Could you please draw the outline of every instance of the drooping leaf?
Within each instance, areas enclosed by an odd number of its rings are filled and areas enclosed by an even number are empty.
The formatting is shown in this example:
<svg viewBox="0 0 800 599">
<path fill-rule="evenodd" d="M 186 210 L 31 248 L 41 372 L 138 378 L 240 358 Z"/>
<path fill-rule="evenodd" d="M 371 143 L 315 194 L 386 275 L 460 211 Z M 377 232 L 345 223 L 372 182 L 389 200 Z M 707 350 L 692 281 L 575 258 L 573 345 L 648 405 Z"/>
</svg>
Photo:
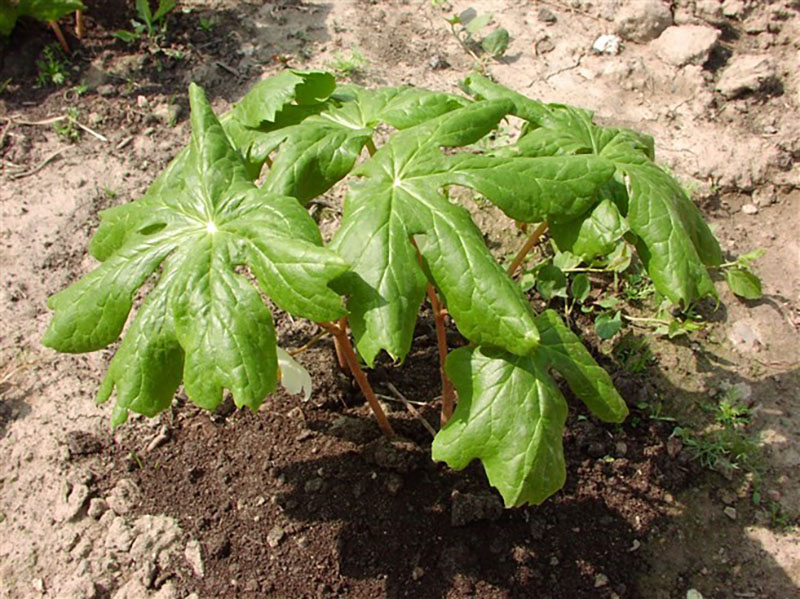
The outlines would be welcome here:
<svg viewBox="0 0 800 599">
<path fill-rule="evenodd" d="M 443 461 L 456 470 L 464 469 L 473 459 L 481 459 L 490 483 L 499 490 L 507 507 L 541 503 L 563 486 L 566 476 L 562 442 L 563 429 L 567 414 L 567 405 L 558 388 L 548 374 L 542 360 L 531 356 L 521 357 L 497 350 L 470 347 L 455 350 L 448 356 L 446 370 L 458 392 L 459 402 L 451 419 L 438 433 L 433 441 L 432 454 L 434 460 Z"/>
<path fill-rule="evenodd" d="M 280 384 L 291 394 L 297 395 L 302 394 L 306 401 L 310 398 L 313 386 L 312 378 L 308 371 L 301 365 L 287 352 L 277 346 L 277 356 L 280 375 L 279 380 Z"/>
<path fill-rule="evenodd" d="M 85 10 L 86 6 L 78 0 L 20 0 L 17 12 L 18 16 L 26 16 L 37 19 L 42 22 L 48 22 L 55 21 L 68 14 L 77 10 Z"/>
<path fill-rule="evenodd" d="M 761 280 L 753 273 L 747 269 L 739 268 L 730 268 L 725 270 L 725 278 L 728 285 L 732 292 L 738 296 L 751 300 L 759 299 L 762 295 L 762 289 Z"/>
<path fill-rule="evenodd" d="M 695 206 L 676 180 L 655 164 L 652 137 L 627 129 L 601 127 L 593 123 L 591 112 L 570 107 L 537 102 L 476 75 L 467 80 L 467 87 L 480 97 L 511 100 L 514 105 L 514 114 L 529 121 L 531 127 L 515 146 L 517 151 L 526 156 L 550 156 L 568 154 L 584 156 L 601 156 L 612 162 L 627 188 L 626 217 L 629 228 L 638 237 L 637 250 L 657 289 L 674 303 L 687 304 L 697 298 L 716 293 L 706 267 L 720 265 L 721 253 L 718 243 Z M 579 237 L 581 223 L 564 224 L 570 219 L 559 218 L 564 227 L 556 232 L 567 246 Z M 599 247 L 593 244 L 583 250 L 592 251 Z"/>
<path fill-rule="evenodd" d="M 568 251 L 579 256 L 586 262 L 590 262 L 599 256 L 607 255 L 612 250 L 628 229 L 626 221 L 620 214 L 615 204 L 610 200 L 603 200 L 591 209 L 588 216 L 581 217 L 565 222 L 555 222 L 550 224 L 549 230 L 559 249 L 563 251 Z"/>
<path fill-rule="evenodd" d="M 232 116 L 246 127 L 257 128 L 263 124 L 274 122 L 278 113 L 288 104 L 294 102 L 298 105 L 314 105 L 324 102 L 333 92 L 336 86 L 335 78 L 331 74 L 319 71 L 302 71 L 287 69 L 276 75 L 261 81 L 255 85 L 233 109 Z"/>
<path fill-rule="evenodd" d="M 607 422 L 622 422 L 628 414 L 627 406 L 616 390 L 608 373 L 595 361 L 578 336 L 567 327 L 556 312 L 548 309 L 537 316 L 535 320 L 540 336 L 540 344 L 537 350 L 543 357 L 547 365 L 561 374 L 576 397 L 580 400 L 599 418 Z"/>
<path fill-rule="evenodd" d="M 473 143 L 494 128 L 511 107 L 506 101 L 476 102 L 395 134 L 373 157 L 354 172 L 364 179 L 352 185 L 346 200 L 342 225 L 332 243 L 359 276 L 350 282 L 348 306 L 359 352 L 370 365 L 381 348 L 397 359 L 402 359 L 409 349 L 416 316 L 424 291 L 425 278 L 418 266 L 411 236 L 419 236 L 417 241 L 429 275 L 443 295 L 449 311 L 462 333 L 473 341 L 490 343 L 524 356 L 537 344 L 530 307 L 519 289 L 494 260 L 466 210 L 450 202 L 440 189 L 450 184 L 460 184 L 477 190 L 496 202 L 518 202 L 528 210 L 531 205 L 564 199 L 564 210 L 574 197 L 560 189 L 573 183 L 587 188 L 601 184 L 612 172 L 578 157 L 560 165 L 525 157 L 503 158 L 462 153 L 444 155 L 439 147 L 458 147 Z"/>
<path fill-rule="evenodd" d="M 132 307 L 134 294 L 145 281 L 155 279 L 155 285 L 133 319 L 112 362 L 99 393 L 99 401 L 105 401 L 116 387 L 117 401 L 113 418 L 115 424 L 124 421 L 128 410 L 150 415 L 166 408 L 182 377 L 190 400 L 210 410 L 221 402 L 223 389 L 229 389 L 237 405 L 256 408 L 277 383 L 277 357 L 271 314 L 259 295 L 259 289 L 286 312 L 318 321 L 333 320 L 345 314 L 339 297 L 327 285 L 348 270 L 344 262 L 322 246 L 320 234 L 309 214 L 292 198 L 265 193 L 250 182 L 241 156 L 234 150 L 199 86 L 190 87 L 192 144 L 155 183 L 141 200 L 105 213 L 92 254 L 103 260 L 101 265 L 67 289 L 51 297 L 47 304 L 55 311 L 43 343 L 60 351 L 81 352 L 101 348 L 118 339 Z M 237 267 L 247 267 L 259 287 L 254 286 Z"/>
</svg>

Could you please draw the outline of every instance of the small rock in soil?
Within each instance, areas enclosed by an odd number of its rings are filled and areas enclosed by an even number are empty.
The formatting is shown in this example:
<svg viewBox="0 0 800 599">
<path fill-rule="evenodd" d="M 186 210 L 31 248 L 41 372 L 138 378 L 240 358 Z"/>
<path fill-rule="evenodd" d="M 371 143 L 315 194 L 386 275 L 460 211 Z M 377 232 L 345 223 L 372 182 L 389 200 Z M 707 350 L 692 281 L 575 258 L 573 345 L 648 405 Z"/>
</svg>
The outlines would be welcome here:
<svg viewBox="0 0 800 599">
<path fill-rule="evenodd" d="M 382 468 L 402 473 L 411 472 L 419 468 L 426 457 L 425 452 L 414 442 L 401 439 L 390 439 L 382 437 L 364 447 L 364 455 L 366 459 Z"/>
<path fill-rule="evenodd" d="M 594 587 L 597 588 L 607 586 L 609 581 L 608 577 L 604 573 L 599 573 L 595 576 Z"/>
<path fill-rule="evenodd" d="M 550 24 L 556 23 L 557 19 L 554 13 L 547 8 L 546 7 L 542 7 L 539 12 L 537 18 L 541 22 L 545 23 Z"/>
<path fill-rule="evenodd" d="M 755 204 L 748 203 L 743 205 L 741 209 L 742 213 L 749 215 L 753 215 L 758 214 L 759 210 Z"/>
<path fill-rule="evenodd" d="M 707 61 L 710 53 L 720 37 L 720 31 L 712 27 L 695 25 L 685 25 L 669 27 L 651 44 L 657 55 L 667 62 L 679 67 L 691 64 L 700 66 Z"/>
<path fill-rule="evenodd" d="M 436 54 L 430 58 L 428 63 L 430 68 L 434 70 L 441 70 L 449 68 L 451 66 L 446 57 L 442 54 Z"/>
<path fill-rule="evenodd" d="M 493 521 L 499 519 L 503 511 L 503 504 L 496 494 L 483 492 L 469 493 L 465 493 L 454 491 L 451 496 L 451 526 L 462 526 L 474 522 L 485 520 Z"/>
<path fill-rule="evenodd" d="M 412 578 L 415 582 L 416 581 L 420 580 L 424 575 L 425 574 L 425 570 L 421 567 L 418 566 L 413 569 L 412 574 Z"/>
<path fill-rule="evenodd" d="M 140 500 L 141 494 L 139 488 L 133 480 L 129 479 L 120 479 L 108 495 L 106 499 L 108 505 L 117 515 L 124 515 L 128 513 L 137 505 Z"/>
<path fill-rule="evenodd" d="M 397 494 L 402 487 L 404 481 L 402 477 L 397 474 L 393 473 L 388 476 L 386 483 L 386 488 L 388 493 L 393 496 Z"/>
<path fill-rule="evenodd" d="M 670 437 L 667 441 L 666 446 L 669 457 L 673 459 L 681 452 L 683 448 L 683 444 L 680 438 L 676 437 Z"/>
<path fill-rule="evenodd" d="M 102 450 L 102 443 L 92 434 L 85 431 L 73 431 L 67 434 L 66 441 L 71 456 L 85 456 L 95 454 Z"/>
<path fill-rule="evenodd" d="M 130 548 L 134 540 L 133 531 L 122 516 L 117 516 L 111 523 L 107 531 L 105 545 L 107 548 L 117 550 L 123 552 L 127 552 Z"/>
<path fill-rule="evenodd" d="M 314 493 L 318 492 L 323 489 L 324 483 L 323 479 L 319 478 L 312 478 L 304 483 L 304 488 L 305 492 L 310 493 Z"/>
<path fill-rule="evenodd" d="M 620 53 L 622 46 L 622 40 L 619 36 L 608 34 L 598 36 L 592 46 L 592 50 L 597 53 L 600 54 L 616 55 Z"/>
<path fill-rule="evenodd" d="M 672 24 L 672 15 L 669 5 L 659 0 L 640 0 L 635 2 L 624 3 L 616 15 L 616 33 L 624 39 L 639 42 L 645 42 L 655 39 L 668 27 Z"/>
<path fill-rule="evenodd" d="M 89 506 L 87 512 L 89 516 L 95 519 L 100 519 L 103 514 L 108 510 L 108 506 L 106 501 L 101 498 L 95 497 L 90 500 Z"/>
<path fill-rule="evenodd" d="M 97 94 L 103 97 L 108 97 L 115 96 L 117 93 L 116 87 L 112 84 L 105 84 L 97 86 Z"/>
<path fill-rule="evenodd" d="M 197 577 L 202 578 L 204 577 L 204 566 L 200 543 L 195 539 L 190 539 L 187 543 L 185 548 L 184 555 L 188 563 Z"/>
<path fill-rule="evenodd" d="M 737 502 L 737 497 L 735 493 L 727 489 L 720 489 L 718 494 L 720 499 L 724 504 L 728 505 L 732 505 Z"/>
<path fill-rule="evenodd" d="M 138 518 L 134 523 L 133 527 L 135 538 L 130 549 L 130 554 L 133 559 L 138 562 L 158 557 L 163 553 L 168 555 L 176 550 L 182 533 L 177 523 L 173 518 L 162 515 L 146 515 Z"/>
<path fill-rule="evenodd" d="M 62 499 L 62 501 L 56 508 L 54 516 L 55 520 L 63 522 L 75 519 L 78 517 L 89 496 L 89 490 L 86 485 L 80 484 L 72 486 L 70 490 Z"/>
<path fill-rule="evenodd" d="M 722 5 L 722 12 L 724 16 L 736 19 L 740 19 L 745 9 L 745 5 L 743 0 L 725 0 Z"/>
<path fill-rule="evenodd" d="M 275 548 L 279 545 L 286 535 L 285 529 L 278 525 L 276 525 L 268 532 L 267 537 L 267 542 L 270 547 Z"/>
<path fill-rule="evenodd" d="M 625 457 L 628 451 L 627 444 L 623 441 L 618 441 L 615 445 L 615 453 L 616 457 Z"/>
<path fill-rule="evenodd" d="M 737 513 L 736 509 L 730 506 L 726 507 L 725 507 L 723 511 L 728 518 L 735 521 L 737 518 Z"/>
<path fill-rule="evenodd" d="M 734 56 L 722 73 L 717 83 L 716 88 L 726 99 L 732 99 L 748 93 L 761 90 L 775 84 L 778 80 L 776 65 L 773 59 L 769 55 L 752 54 L 748 55 Z"/>
</svg>

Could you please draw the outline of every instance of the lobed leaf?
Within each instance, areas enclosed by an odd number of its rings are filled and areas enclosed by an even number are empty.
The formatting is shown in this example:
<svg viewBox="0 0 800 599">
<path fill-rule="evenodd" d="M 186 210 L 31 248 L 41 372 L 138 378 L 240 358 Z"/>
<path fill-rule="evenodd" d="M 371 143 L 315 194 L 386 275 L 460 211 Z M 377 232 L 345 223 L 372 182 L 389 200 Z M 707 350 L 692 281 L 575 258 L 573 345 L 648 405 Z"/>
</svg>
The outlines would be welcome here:
<svg viewBox="0 0 800 599">
<path fill-rule="evenodd" d="M 243 158 L 232 146 L 199 86 L 190 86 L 192 142 L 139 201 L 106 212 L 91 251 L 104 262 L 72 286 L 50 298 L 48 303 L 55 311 L 43 343 L 64 352 L 90 351 L 110 344 L 121 334 L 138 288 L 152 276 L 156 284 L 137 313 L 111 363 L 98 396 L 104 402 L 116 387 L 117 402 L 112 419 L 115 425 L 125 420 L 128 410 L 151 415 L 167 407 L 182 377 L 189 399 L 205 408 L 213 408 L 221 402 L 223 389 L 229 389 L 237 405 L 256 408 L 277 383 L 277 357 L 271 314 L 259 295 L 263 292 L 288 313 L 320 321 L 334 320 L 345 314 L 339 296 L 327 285 L 348 270 L 343 260 L 325 248 L 313 219 L 293 198 L 271 194 L 251 184 Z M 242 268 L 248 268 L 259 288 L 252 285 Z"/>
<path fill-rule="evenodd" d="M 446 370 L 458 392 L 459 401 L 451 420 L 437 433 L 432 446 L 433 460 L 443 461 L 456 470 L 464 469 L 473 459 L 481 459 L 491 485 L 499 490 L 507 507 L 541 503 L 563 486 L 566 476 L 562 437 L 567 414 L 567 405 L 557 386 L 549 376 L 541 359 L 533 356 L 516 356 L 496 349 L 465 347 L 451 352 L 447 359 Z"/>
</svg>

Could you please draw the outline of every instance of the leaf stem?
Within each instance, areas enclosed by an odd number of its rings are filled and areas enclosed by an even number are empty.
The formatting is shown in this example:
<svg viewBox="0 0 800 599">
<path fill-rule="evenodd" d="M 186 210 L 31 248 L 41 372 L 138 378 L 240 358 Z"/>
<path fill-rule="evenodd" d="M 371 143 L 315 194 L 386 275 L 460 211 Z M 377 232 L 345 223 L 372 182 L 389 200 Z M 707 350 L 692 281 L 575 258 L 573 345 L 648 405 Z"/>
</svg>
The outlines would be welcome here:
<svg viewBox="0 0 800 599">
<path fill-rule="evenodd" d="M 349 367 L 342 348 L 340 339 L 334 335 L 334 346 L 339 366 L 342 371 L 346 374 L 351 375 L 352 373 Z M 346 328 L 346 318 L 342 318 L 336 325 L 342 328 Z"/>
<path fill-rule="evenodd" d="M 543 221 L 531 234 L 516 255 L 508 269 L 508 274 L 513 277 L 518 268 L 519 268 L 527 255 L 539 241 L 543 234 L 547 231 L 548 225 L 546 221 Z"/>
<path fill-rule="evenodd" d="M 50 21 L 49 25 L 56 37 L 60 45 L 66 54 L 69 55 L 70 53 L 70 49 L 62 30 L 56 21 Z"/>
<path fill-rule="evenodd" d="M 650 322 L 669 326 L 670 322 L 662 319 L 641 317 L 635 317 L 629 316 L 623 313 L 620 315 L 625 319 L 632 322 Z"/>
<path fill-rule="evenodd" d="M 84 29 L 83 10 L 76 10 L 75 15 L 75 34 L 78 39 L 82 39 L 84 35 Z"/>
<path fill-rule="evenodd" d="M 370 156 L 373 156 L 377 151 L 377 149 L 372 139 L 370 137 L 366 142 L 366 147 Z"/>
<path fill-rule="evenodd" d="M 360 366 L 347 332 L 346 317 L 336 323 L 321 323 L 321 326 L 331 333 L 339 342 L 339 346 L 349 368 L 373 412 L 380 427 L 388 437 L 396 436 L 366 376 Z"/>
<path fill-rule="evenodd" d="M 429 280 L 426 285 L 426 291 L 434 317 L 437 339 L 437 346 L 440 364 L 440 376 L 442 387 L 442 404 L 440 420 L 442 427 L 448 422 L 453 413 L 455 402 L 455 392 L 452 383 L 446 373 L 445 367 L 448 351 L 445 324 L 446 309 L 443 309 L 436 290 Z M 418 262 L 422 268 L 423 257 L 412 235 L 411 241 L 417 252 Z"/>
<path fill-rule="evenodd" d="M 330 335 L 329 331 L 325 330 L 315 335 L 307 342 L 305 344 L 294 350 L 288 351 L 289 355 L 293 357 L 305 352 L 315 345 L 326 336 Z"/>
</svg>

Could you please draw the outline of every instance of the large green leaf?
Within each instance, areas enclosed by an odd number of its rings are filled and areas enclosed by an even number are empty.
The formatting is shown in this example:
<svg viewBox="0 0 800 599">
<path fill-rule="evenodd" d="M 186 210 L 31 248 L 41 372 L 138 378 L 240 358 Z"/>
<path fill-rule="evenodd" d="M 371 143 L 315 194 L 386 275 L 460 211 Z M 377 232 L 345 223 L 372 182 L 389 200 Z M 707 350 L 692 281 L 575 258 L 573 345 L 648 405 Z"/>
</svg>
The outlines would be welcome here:
<svg viewBox="0 0 800 599">
<path fill-rule="evenodd" d="M 332 243 L 357 274 L 348 288 L 351 320 L 359 351 L 370 365 L 381 348 L 399 360 L 408 352 L 419 305 L 424 293 L 425 278 L 419 267 L 411 238 L 416 235 L 427 273 L 444 297 L 448 309 L 462 333 L 472 341 L 489 343 L 523 356 L 537 344 L 530 307 L 521 292 L 488 252 L 481 234 L 464 209 L 450 202 L 441 190 L 452 183 L 478 190 L 497 203 L 527 211 L 546 211 L 550 205 L 568 214 L 574 207 L 576 192 L 589 196 L 612 175 L 613 167 L 600 157 L 537 158 L 456 153 L 443 154 L 439 148 L 466 146 L 487 134 L 512 107 L 504 100 L 472 103 L 395 134 L 373 157 L 354 172 L 365 179 L 353 185 L 346 199 L 344 219 Z"/>
<path fill-rule="evenodd" d="M 550 222 L 550 233 L 561 251 L 568 251 L 579 256 L 585 261 L 589 263 L 596 258 L 608 254 L 627 231 L 628 227 L 626 220 L 622 217 L 616 205 L 610 200 L 606 199 L 595 205 L 591 210 L 589 214 L 566 222 Z"/>
<path fill-rule="evenodd" d="M 150 278 L 155 285 L 132 322 L 110 366 L 98 398 L 103 401 L 116 386 L 118 402 L 113 417 L 115 423 L 123 422 L 128 409 L 150 415 L 166 408 L 182 377 L 189 398 L 202 407 L 213 408 L 221 402 L 223 389 L 229 388 L 237 405 L 256 408 L 277 383 L 277 357 L 271 316 L 258 291 L 267 294 L 277 306 L 292 314 L 318 321 L 334 320 L 345 314 L 340 297 L 327 286 L 348 269 L 344 261 L 322 246 L 321 235 L 309 215 L 293 198 L 266 193 L 249 182 L 242 157 L 231 145 L 199 86 L 190 87 L 192 144 L 154 184 L 141 200 L 105 213 L 92 254 L 103 260 L 101 265 L 67 289 L 51 297 L 47 304 L 55 311 L 43 343 L 61 351 L 80 352 L 101 348 L 115 341 L 122 331 L 139 287 Z M 257 288 L 238 267 L 247 267 L 257 283 Z"/>
<path fill-rule="evenodd" d="M 608 422 L 623 422 L 628 413 L 627 406 L 616 390 L 608 373 L 595 361 L 578 336 L 567 327 L 556 312 L 548 309 L 537 316 L 535 320 L 540 336 L 540 345 L 538 351 L 547 366 L 552 368 L 562 375 L 575 396 L 580 400 L 599 418 Z"/>
<path fill-rule="evenodd" d="M 454 469 L 463 469 L 474 459 L 481 459 L 490 483 L 498 489 L 508 507 L 541 503 L 563 486 L 566 474 L 562 443 L 562 433 L 567 414 L 567 405 L 557 386 L 547 373 L 546 366 L 540 358 L 515 356 L 499 350 L 472 347 L 455 350 L 448 356 L 446 369 L 458 392 L 459 402 L 451 419 L 436 435 L 432 448 L 432 459 L 445 462 Z"/>
<path fill-rule="evenodd" d="M 19 0 L 18 16 L 28 16 L 36 19 L 42 22 L 48 22 L 55 21 L 68 14 L 77 10 L 85 10 L 86 6 L 81 2 L 77 0 Z"/>
<path fill-rule="evenodd" d="M 627 200 L 618 203 L 630 229 L 638 238 L 637 249 L 657 289 L 673 302 L 686 304 L 698 298 L 716 293 L 706 266 L 717 266 L 721 261 L 721 251 L 717 242 L 698 210 L 677 182 L 654 162 L 653 141 L 651 137 L 628 129 L 602 127 L 594 124 L 590 112 L 571 107 L 537 102 L 479 76 L 468 78 L 467 85 L 479 97 L 511 100 L 514 105 L 514 114 L 529 121 L 530 127 L 514 147 L 515 151 L 527 156 L 586 155 L 601 156 L 613 164 L 627 188 Z M 555 227 L 555 235 L 567 248 L 584 236 L 575 252 L 586 257 L 610 245 L 609 227 L 604 238 L 597 238 L 595 243 L 587 243 L 598 230 L 598 214 L 586 209 L 582 217 Z M 604 218 L 609 225 L 615 217 L 607 213 Z M 599 192 L 596 203 L 608 196 Z M 581 219 L 593 220 L 584 226 Z"/>
</svg>

